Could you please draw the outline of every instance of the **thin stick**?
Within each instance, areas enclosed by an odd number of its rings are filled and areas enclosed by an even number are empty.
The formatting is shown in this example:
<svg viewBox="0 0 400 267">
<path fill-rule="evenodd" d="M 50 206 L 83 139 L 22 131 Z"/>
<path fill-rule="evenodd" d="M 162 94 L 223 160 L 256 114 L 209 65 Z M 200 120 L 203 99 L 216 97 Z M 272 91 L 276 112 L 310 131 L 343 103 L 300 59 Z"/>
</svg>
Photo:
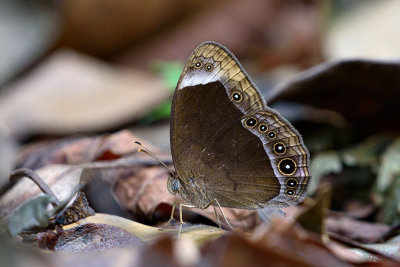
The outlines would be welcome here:
<svg viewBox="0 0 400 267">
<path fill-rule="evenodd" d="M 51 203 L 53 207 L 57 207 L 60 203 L 57 197 L 51 189 L 37 173 L 27 168 L 21 168 L 13 171 L 9 176 L 9 180 L 14 183 L 15 182 L 24 177 L 26 177 L 30 179 L 39 187 L 42 192 L 52 197 L 52 199 Z"/>
</svg>

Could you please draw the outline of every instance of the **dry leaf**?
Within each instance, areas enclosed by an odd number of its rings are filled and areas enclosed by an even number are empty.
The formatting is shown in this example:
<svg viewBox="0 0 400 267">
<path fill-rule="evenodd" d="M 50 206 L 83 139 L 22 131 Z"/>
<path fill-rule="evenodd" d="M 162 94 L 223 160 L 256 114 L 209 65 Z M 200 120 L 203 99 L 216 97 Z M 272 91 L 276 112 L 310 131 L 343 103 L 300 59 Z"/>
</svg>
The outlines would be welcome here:
<svg viewBox="0 0 400 267">
<path fill-rule="evenodd" d="M 383 224 L 375 223 L 371 223 L 363 221 L 358 221 L 349 217 L 335 213 L 331 213 L 325 221 L 328 232 L 334 233 L 345 237 L 352 240 L 363 243 L 372 243 L 376 242 L 389 230 L 389 226 Z"/>
<path fill-rule="evenodd" d="M 290 102 L 294 102 L 315 107 L 319 109 L 327 109 L 339 113 L 349 122 L 351 126 L 358 130 L 358 138 L 385 131 L 396 131 L 400 130 L 400 124 L 393 122 L 398 120 L 398 113 L 395 112 L 398 108 L 400 104 L 400 81 L 398 73 L 400 72 L 400 63 L 395 61 L 345 60 L 321 64 L 297 75 L 292 79 L 273 89 L 267 99 L 270 106 L 280 101 Z"/>
<path fill-rule="evenodd" d="M 65 165 L 48 165 L 37 170 L 37 173 L 52 190 L 59 200 L 61 201 L 68 198 L 80 182 L 82 169 L 76 169 L 66 175 L 62 175 L 72 167 Z M 0 198 L 0 218 L 3 218 L 9 215 L 18 207 L 30 199 L 43 193 L 34 182 L 26 178 L 22 178 Z"/>
<path fill-rule="evenodd" d="M 122 57 L 122 61 L 134 66 L 146 66 L 154 60 L 185 61 L 197 45 L 207 41 L 215 41 L 220 43 L 232 50 L 239 57 L 245 54 L 253 56 L 254 60 L 258 61 L 258 65 L 264 68 L 271 68 L 280 64 L 291 63 L 309 66 L 319 60 L 320 56 L 319 42 L 320 28 L 320 19 L 318 15 L 321 6 L 312 1 L 305 3 L 301 1 L 263 0 L 249 0 L 245 2 L 238 0 L 232 1 L 214 1 L 212 5 L 204 5 L 204 9 L 199 10 L 184 19 L 176 26 L 139 47 L 134 49 L 131 53 Z"/>
<path fill-rule="evenodd" d="M 0 101 L 0 122 L 9 128 L 11 132 L 17 135 L 35 133 L 63 134 L 90 131 L 95 131 L 113 128 L 137 119 L 158 104 L 169 97 L 170 93 L 159 78 L 143 71 L 118 68 L 102 63 L 96 60 L 72 51 L 58 51 L 45 61 L 26 77 L 8 86 Z"/>
<path fill-rule="evenodd" d="M 175 21 L 195 13 L 210 1 L 198 0 L 180 0 L 166 1 L 160 0 L 146 1 L 134 0 L 130 1 L 120 0 L 109 1 L 105 0 L 98 0 L 94 2 L 85 2 L 73 0 L 67 0 L 62 4 L 61 14 L 62 26 L 59 46 L 66 46 L 99 56 L 110 56 L 130 46 L 135 42 L 142 41 L 144 36 L 148 36 L 158 32 Z"/>
<path fill-rule="evenodd" d="M 158 149 L 127 130 L 122 130 L 113 134 L 108 134 L 90 137 L 75 137 L 62 139 L 49 142 L 41 142 L 30 144 L 22 148 L 16 160 L 15 166 L 19 168 L 25 168 L 36 169 L 51 164 L 69 164 L 73 165 L 101 160 L 108 160 L 117 159 L 129 154 L 134 154 L 138 158 L 150 158 L 142 153 L 135 153 L 139 147 L 134 141 L 140 141 L 152 151 L 162 157 L 169 154 L 163 153 Z"/>
</svg>

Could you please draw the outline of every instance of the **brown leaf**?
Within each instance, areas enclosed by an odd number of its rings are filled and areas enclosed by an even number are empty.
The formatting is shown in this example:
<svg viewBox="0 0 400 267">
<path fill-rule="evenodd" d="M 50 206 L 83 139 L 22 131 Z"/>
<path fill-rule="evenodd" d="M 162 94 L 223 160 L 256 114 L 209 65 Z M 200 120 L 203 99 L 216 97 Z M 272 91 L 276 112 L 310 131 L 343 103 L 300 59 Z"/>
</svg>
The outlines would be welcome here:
<svg viewBox="0 0 400 267">
<path fill-rule="evenodd" d="M 57 243 L 54 247 L 54 250 L 58 251 L 79 252 L 95 251 L 119 248 L 134 248 L 141 247 L 145 244 L 139 239 L 122 229 L 114 226 L 99 224 L 93 224 L 87 223 L 64 231 L 58 238 Z"/>
<path fill-rule="evenodd" d="M 262 266 L 267 263 L 272 266 L 349 266 L 345 262 L 341 261 L 332 255 L 317 236 L 293 225 L 285 219 L 273 219 L 270 226 L 262 225 L 253 233 L 250 239 L 239 235 L 235 234 L 221 238 L 212 243 L 206 245 L 203 260 L 211 265 L 228 266 Z"/>
<path fill-rule="evenodd" d="M 60 214 L 56 218 L 55 222 L 62 225 L 69 224 L 80 220 L 89 216 L 91 216 L 95 215 L 95 214 L 94 210 L 90 207 L 86 198 L 83 192 L 78 192 L 78 193 L 73 203 L 65 210 Z"/>
<path fill-rule="evenodd" d="M 133 135 L 129 130 L 122 130 L 111 135 L 107 134 L 99 136 L 67 138 L 50 142 L 42 142 L 30 144 L 22 148 L 17 158 L 15 165 L 19 168 L 25 168 L 36 169 L 51 164 L 69 164 L 73 165 L 100 160 L 118 159 L 127 154 L 136 152 L 139 147 L 134 141 L 140 141 L 149 149 L 155 153 L 160 154 L 160 157 L 164 155 L 160 150 L 144 141 L 140 137 Z M 138 152 L 134 157 L 143 158 L 148 158 L 148 156 Z"/>
<path fill-rule="evenodd" d="M 37 173 L 52 190 L 60 201 L 67 199 L 79 183 L 82 170 L 77 169 L 66 175 L 61 175 L 71 168 L 70 166 L 62 165 L 48 165 L 37 170 Z M 30 199 L 42 193 L 38 186 L 28 179 L 22 178 L 0 198 L 0 217 L 2 218 L 9 215 L 17 208 Z"/>
<path fill-rule="evenodd" d="M 331 200 L 332 194 L 332 188 L 328 183 L 322 184 L 317 192 L 317 196 L 315 197 L 315 201 L 309 205 L 296 217 L 296 221 L 301 224 L 303 228 L 317 233 L 321 235 L 325 235 L 325 227 L 324 220 L 328 211 L 330 207 Z"/>
<path fill-rule="evenodd" d="M 383 224 L 375 223 L 371 223 L 363 221 L 359 221 L 338 213 L 331 213 L 329 217 L 325 221 L 326 226 L 328 231 L 345 237 L 352 240 L 362 243 L 375 243 L 389 230 L 389 226 Z"/>
<path fill-rule="evenodd" d="M 190 16 L 210 1 L 198 0 L 183 0 L 164 1 L 162 0 L 144 1 L 132 0 L 134 1 L 114 0 L 116 1 L 99 0 L 95 2 L 84 2 L 73 0 L 68 0 L 62 5 L 61 16 L 63 27 L 59 45 L 72 47 L 94 55 L 103 56 L 110 56 L 138 41 L 142 41 L 143 36 L 148 36 L 163 29 L 174 21 L 185 17 Z"/>
<path fill-rule="evenodd" d="M 88 223 L 93 224 L 101 224 L 113 226 L 123 229 L 147 244 L 151 244 L 157 240 L 166 236 L 177 238 L 178 234 L 178 228 L 172 229 L 163 229 L 142 224 L 122 217 L 106 214 L 96 213 L 96 215 L 88 217 L 79 221 L 79 222 L 63 226 L 63 230 L 74 228 L 82 224 Z M 191 226 L 182 228 L 180 238 L 189 239 L 199 246 L 216 239 L 225 234 L 227 231 L 211 226 Z"/>
<path fill-rule="evenodd" d="M 392 122 L 398 121 L 398 112 L 395 112 L 398 108 L 400 104 L 400 79 L 398 74 L 400 71 L 400 64 L 396 61 L 347 60 L 342 60 L 318 65 L 302 73 L 298 74 L 295 78 L 276 88 L 272 91 L 268 99 L 269 105 L 282 101 L 290 101 L 312 106 L 321 109 L 328 109 L 339 113 L 355 127 L 356 127 L 360 134 L 359 138 L 374 133 L 385 131 L 400 131 L 400 124 Z"/>
<path fill-rule="evenodd" d="M 154 60 L 185 61 L 197 45 L 207 41 L 216 41 L 226 46 L 238 56 L 249 54 L 264 68 L 271 68 L 283 63 L 291 63 L 309 66 L 320 59 L 319 41 L 320 25 L 318 13 L 321 6 L 312 2 L 273 0 L 269 1 L 259 0 L 251 0 L 244 2 L 239 0 L 227 1 L 215 1 L 194 13 L 180 21 L 177 25 L 138 48 L 134 49 L 130 54 L 123 56 L 123 61 L 134 66 L 146 66 Z"/>
<path fill-rule="evenodd" d="M 58 227 L 57 225 L 55 230 L 49 230 L 45 232 L 41 232 L 36 235 L 36 239 L 37 243 L 40 248 L 54 250 L 54 248 L 56 245 L 60 236 L 64 233 L 63 229 L 59 226 Z"/>
<path fill-rule="evenodd" d="M 0 100 L 0 122 L 14 134 L 26 136 L 33 133 L 62 134 L 81 132 L 90 132 L 114 128 L 135 120 L 144 115 L 157 105 L 168 98 L 171 93 L 165 87 L 161 79 L 144 71 L 120 68 L 109 65 L 75 52 L 69 51 L 58 51 L 39 65 L 29 75 L 5 88 L 7 94 L 3 94 Z"/>
</svg>

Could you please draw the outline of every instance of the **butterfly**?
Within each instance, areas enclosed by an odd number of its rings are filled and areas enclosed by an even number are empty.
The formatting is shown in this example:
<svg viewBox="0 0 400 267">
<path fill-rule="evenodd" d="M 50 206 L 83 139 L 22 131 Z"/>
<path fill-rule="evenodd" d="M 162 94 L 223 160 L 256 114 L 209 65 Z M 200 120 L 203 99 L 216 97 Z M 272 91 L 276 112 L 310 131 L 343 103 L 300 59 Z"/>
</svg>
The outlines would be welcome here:
<svg viewBox="0 0 400 267">
<path fill-rule="evenodd" d="M 196 48 L 188 60 L 179 79 L 173 98 L 170 122 L 170 133 L 171 151 L 176 174 L 168 178 L 167 187 L 171 194 L 179 194 L 185 203 L 175 202 L 171 215 L 171 222 L 176 205 L 180 206 L 180 221 L 182 225 L 182 206 L 204 209 L 212 204 L 219 223 L 216 207 L 219 208 L 226 222 L 230 225 L 222 211 L 221 207 L 245 209 L 258 209 L 268 206 L 283 207 L 299 203 L 304 199 L 310 179 L 309 162 L 309 153 L 303 142 L 302 137 L 294 127 L 276 111 L 267 106 L 260 92 L 232 53 L 226 47 L 214 42 L 205 42 Z"/>
</svg>

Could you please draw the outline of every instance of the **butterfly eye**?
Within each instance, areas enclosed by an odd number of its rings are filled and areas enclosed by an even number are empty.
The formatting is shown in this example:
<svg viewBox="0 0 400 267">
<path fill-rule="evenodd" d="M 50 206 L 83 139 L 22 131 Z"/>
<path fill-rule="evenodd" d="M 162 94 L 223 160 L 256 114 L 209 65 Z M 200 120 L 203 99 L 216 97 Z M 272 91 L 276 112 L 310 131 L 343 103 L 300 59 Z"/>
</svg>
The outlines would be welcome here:
<svg viewBox="0 0 400 267">
<path fill-rule="evenodd" d="M 177 179 L 173 179 L 172 183 L 171 184 L 171 189 L 175 192 L 177 192 L 178 191 L 180 187 L 180 183 Z"/>
<path fill-rule="evenodd" d="M 202 65 L 201 61 L 197 61 L 194 65 L 194 67 L 198 69 L 202 67 Z"/>
<path fill-rule="evenodd" d="M 274 152 L 278 154 L 284 154 L 286 150 L 286 148 L 284 144 L 280 142 L 276 143 L 275 142 L 274 148 Z"/>
<path fill-rule="evenodd" d="M 179 180 L 175 177 L 169 177 L 167 183 L 167 187 L 168 191 L 172 194 L 176 194 L 179 190 L 180 186 L 180 184 Z"/>
<path fill-rule="evenodd" d="M 206 70 L 210 72 L 211 70 L 212 72 L 213 66 L 212 64 L 211 64 L 206 64 L 205 67 Z"/>
</svg>

